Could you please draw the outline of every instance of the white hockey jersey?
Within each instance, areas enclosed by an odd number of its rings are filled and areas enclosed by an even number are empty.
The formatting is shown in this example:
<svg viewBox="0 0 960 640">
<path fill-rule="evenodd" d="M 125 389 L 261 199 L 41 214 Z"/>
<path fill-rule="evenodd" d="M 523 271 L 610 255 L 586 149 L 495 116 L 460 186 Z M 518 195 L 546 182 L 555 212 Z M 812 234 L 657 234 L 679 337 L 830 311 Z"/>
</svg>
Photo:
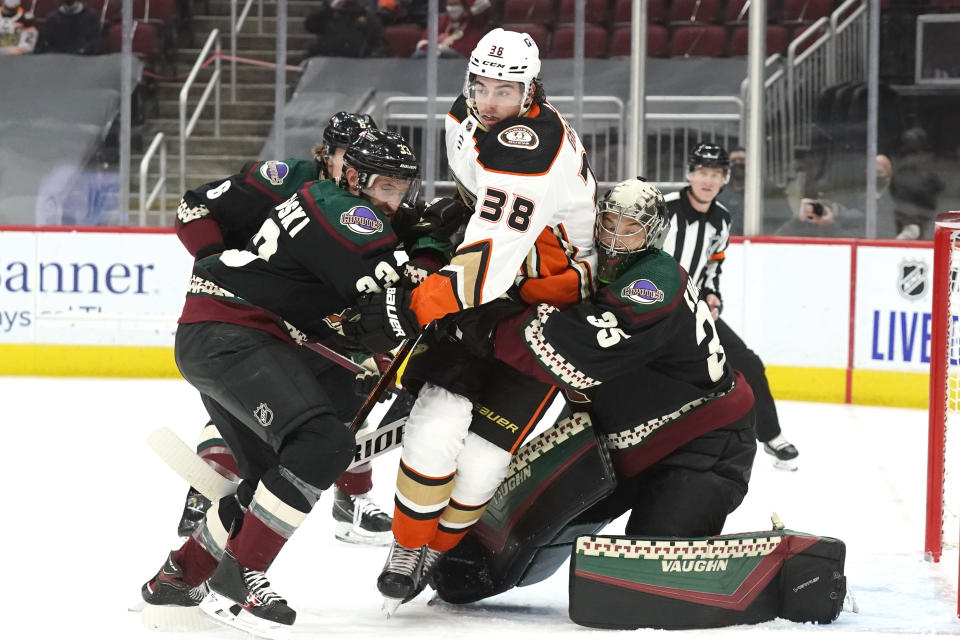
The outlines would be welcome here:
<svg viewBox="0 0 960 640">
<path fill-rule="evenodd" d="M 22 8 L 18 8 L 15 14 L 9 17 L 0 16 L 0 55 L 18 55 L 26 53 L 32 53 L 36 45 L 38 33 L 33 20 L 32 14 L 26 13 Z"/>
<path fill-rule="evenodd" d="M 467 107 L 465 98 L 459 97 L 446 117 L 446 144 L 449 167 L 467 204 L 474 207 L 464 238 L 448 266 L 428 278 L 413 291 L 412 307 L 422 324 L 454 312 L 488 302 L 510 291 L 527 303 L 548 302 L 561 309 L 590 297 L 596 262 L 593 238 L 597 184 L 578 136 L 549 103 L 534 106 L 525 116 L 508 119 L 485 131 Z"/>
</svg>

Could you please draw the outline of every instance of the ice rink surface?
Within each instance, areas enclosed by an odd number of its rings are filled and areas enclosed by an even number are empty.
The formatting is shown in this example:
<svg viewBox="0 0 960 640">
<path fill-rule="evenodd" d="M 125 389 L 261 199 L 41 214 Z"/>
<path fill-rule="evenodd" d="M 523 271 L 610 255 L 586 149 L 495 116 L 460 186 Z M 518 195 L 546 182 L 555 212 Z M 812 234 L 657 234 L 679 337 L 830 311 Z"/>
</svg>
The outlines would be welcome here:
<svg viewBox="0 0 960 640">
<path fill-rule="evenodd" d="M 758 453 L 749 495 L 727 522 L 724 533 L 767 530 L 774 510 L 790 529 L 839 538 L 847 544 L 846 575 L 861 612 L 844 611 L 834 624 L 822 626 L 776 621 L 759 625 L 699 631 L 602 631 L 577 626 L 567 618 L 567 575 L 565 567 L 547 581 L 468 606 L 430 603 L 430 589 L 387 620 L 380 613 L 375 581 L 386 555 L 385 548 L 356 547 L 335 541 L 328 493 L 283 551 L 268 574 L 275 588 L 299 613 L 291 638 L 323 636 L 361 640 L 388 638 L 515 638 L 632 637 L 787 638 L 826 634 L 833 638 L 897 638 L 960 634 L 956 613 L 957 553 L 938 565 L 922 561 L 926 455 L 926 411 L 779 401 L 783 434 L 801 450 L 799 471 L 775 470 L 768 455 Z M 8 494 L 4 531 L 5 638 L 176 638 L 201 640 L 243 638 L 244 633 L 220 627 L 171 635 L 148 630 L 128 607 L 139 600 L 139 586 L 156 572 L 169 550 L 179 545 L 175 530 L 187 486 L 150 452 L 144 440 L 155 427 L 168 426 L 192 446 L 206 419 L 196 393 L 182 380 L 115 380 L 63 378 L 0 378 L 3 405 Z M 393 453 L 374 461 L 374 493 L 381 507 L 390 506 L 398 456 Z M 615 521 L 604 533 L 623 533 Z"/>
</svg>

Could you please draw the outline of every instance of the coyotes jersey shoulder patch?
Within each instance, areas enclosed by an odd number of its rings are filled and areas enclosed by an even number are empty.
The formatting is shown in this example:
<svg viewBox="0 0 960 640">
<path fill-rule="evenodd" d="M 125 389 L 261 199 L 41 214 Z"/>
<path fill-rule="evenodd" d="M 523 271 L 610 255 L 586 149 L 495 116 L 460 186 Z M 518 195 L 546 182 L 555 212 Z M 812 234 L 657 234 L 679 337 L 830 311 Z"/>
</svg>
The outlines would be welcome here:
<svg viewBox="0 0 960 640">
<path fill-rule="evenodd" d="M 565 139 L 565 128 L 558 114 L 548 104 L 538 106 L 536 116 L 512 118 L 500 123 L 491 129 L 488 135 L 478 140 L 478 161 L 485 170 L 522 175 L 541 175 L 548 171 L 556 158 Z"/>
<path fill-rule="evenodd" d="M 300 198 L 315 215 L 326 231 L 342 244 L 359 253 L 366 253 L 372 250 L 381 250 L 385 246 L 398 243 L 387 216 L 367 201 L 349 194 L 338 187 L 330 179 L 309 184 L 300 194 Z"/>
<path fill-rule="evenodd" d="M 633 308 L 634 312 L 641 313 L 657 310 L 674 302 L 676 298 L 682 291 L 683 280 L 679 265 L 667 254 L 657 249 L 642 257 L 625 273 L 607 288 L 608 292 L 616 297 L 623 303 Z"/>
<path fill-rule="evenodd" d="M 296 193 L 305 183 L 318 180 L 318 173 L 315 163 L 311 161 L 292 159 L 288 159 L 284 161 L 271 160 L 254 163 L 246 172 L 244 177 L 245 181 L 270 197 L 277 203 L 284 201 Z"/>
</svg>

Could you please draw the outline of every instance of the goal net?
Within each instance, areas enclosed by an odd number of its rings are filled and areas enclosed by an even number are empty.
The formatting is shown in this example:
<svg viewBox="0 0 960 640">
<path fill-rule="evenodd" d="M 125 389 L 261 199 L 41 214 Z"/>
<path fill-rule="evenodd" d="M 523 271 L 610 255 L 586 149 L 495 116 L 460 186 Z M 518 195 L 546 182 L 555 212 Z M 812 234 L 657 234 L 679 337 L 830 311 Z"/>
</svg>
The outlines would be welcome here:
<svg viewBox="0 0 960 640">
<path fill-rule="evenodd" d="M 927 498 L 925 554 L 928 559 L 939 562 L 945 550 L 956 550 L 960 539 L 960 468 L 960 356 L 960 276 L 960 212 L 951 212 L 938 215 L 935 226 L 931 336 Z"/>
</svg>

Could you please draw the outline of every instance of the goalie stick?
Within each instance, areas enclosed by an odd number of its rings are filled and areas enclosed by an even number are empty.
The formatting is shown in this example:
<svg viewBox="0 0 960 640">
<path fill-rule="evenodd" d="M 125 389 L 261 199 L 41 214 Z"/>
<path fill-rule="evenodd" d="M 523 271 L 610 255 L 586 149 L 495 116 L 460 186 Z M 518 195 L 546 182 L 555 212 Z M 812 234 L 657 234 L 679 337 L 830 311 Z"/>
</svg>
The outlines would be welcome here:
<svg viewBox="0 0 960 640">
<path fill-rule="evenodd" d="M 148 444 L 161 459 L 193 487 L 210 500 L 216 500 L 234 492 L 237 484 L 227 480 L 206 463 L 195 451 L 167 427 L 160 427 L 148 436 Z M 347 469 L 348 470 L 399 447 L 402 443 L 404 426 L 406 422 L 406 416 L 357 438 L 354 460 Z"/>
</svg>

